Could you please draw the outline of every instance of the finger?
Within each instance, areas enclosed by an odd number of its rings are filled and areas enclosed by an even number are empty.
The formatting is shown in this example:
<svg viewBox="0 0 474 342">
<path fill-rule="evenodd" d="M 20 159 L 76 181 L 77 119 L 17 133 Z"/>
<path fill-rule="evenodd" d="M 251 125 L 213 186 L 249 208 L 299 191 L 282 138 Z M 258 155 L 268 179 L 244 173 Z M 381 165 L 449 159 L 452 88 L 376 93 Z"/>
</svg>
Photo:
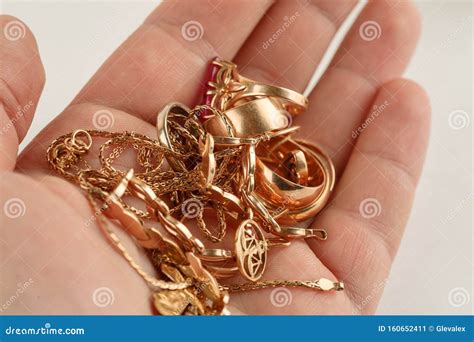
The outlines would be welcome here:
<svg viewBox="0 0 474 342">
<path fill-rule="evenodd" d="M 203 89 L 204 76 L 209 60 L 217 55 L 231 59 L 271 4 L 271 0 L 247 1 L 217 1 L 213 0 L 181 1 L 165 1 L 153 12 L 145 22 L 105 63 L 76 98 L 73 103 L 92 102 L 120 109 L 153 122 L 156 118 L 157 111 L 170 101 L 178 101 L 191 105 Z"/>
<path fill-rule="evenodd" d="M 376 97 L 374 104 L 386 103 L 386 109 L 376 116 L 361 134 L 330 204 L 315 221 L 314 225 L 328 229 L 329 239 L 323 243 L 309 241 L 310 245 L 318 256 L 328 268 L 346 282 L 346 288 L 362 312 L 374 312 L 377 303 L 391 264 L 398 248 L 411 208 L 416 185 L 421 172 L 428 141 L 430 118 L 430 110 L 429 101 L 424 91 L 413 82 L 401 79 L 392 81 L 384 85 Z M 372 298 L 369 303 L 362 304 L 369 294 Z"/>
<path fill-rule="evenodd" d="M 345 1 L 332 1 L 320 0 L 302 1 L 284 0 L 276 3 L 269 9 L 245 44 L 241 49 L 235 59 L 245 76 L 258 80 L 262 80 L 297 90 L 303 91 L 312 75 L 339 26 L 350 12 L 356 2 L 355 0 Z"/>
<path fill-rule="evenodd" d="M 0 121 L 0 144 L 1 148 L 0 163 L 0 170 L 12 170 L 16 162 L 19 144 L 23 139 L 31 123 L 45 80 L 44 70 L 42 65 L 34 36 L 24 23 L 12 16 L 2 15 L 0 19 L 0 26 L 2 34 L 0 34 Z"/>
<path fill-rule="evenodd" d="M 420 29 L 420 19 L 417 10 L 411 3 L 405 1 L 391 0 L 369 2 L 359 17 L 343 42 L 330 66 L 310 96 L 310 103 L 309 114 L 296 119 L 295 123 L 303 128 L 301 134 L 304 138 L 316 140 L 332 156 L 338 175 L 342 172 L 357 137 L 353 133 L 363 122 L 380 85 L 394 78 L 399 77 L 406 66 L 415 48 Z"/>
</svg>

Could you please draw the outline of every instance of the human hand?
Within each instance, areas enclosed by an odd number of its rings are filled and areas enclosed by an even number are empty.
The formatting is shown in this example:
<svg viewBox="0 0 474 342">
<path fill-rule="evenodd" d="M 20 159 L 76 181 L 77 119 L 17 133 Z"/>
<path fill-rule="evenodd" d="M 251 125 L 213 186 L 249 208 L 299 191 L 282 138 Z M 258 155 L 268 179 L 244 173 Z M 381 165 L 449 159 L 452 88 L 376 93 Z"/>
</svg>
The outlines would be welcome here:
<svg viewBox="0 0 474 342">
<path fill-rule="evenodd" d="M 28 29 L 22 39 L 12 40 L 5 34 L 0 37 L 2 66 L 0 75 L 2 85 L 0 114 L 2 121 L 0 168 L 2 213 L 1 244 L 2 303 L 11 303 L 1 310 L 8 314 L 150 314 L 151 310 L 148 287 L 109 245 L 94 222 L 85 229 L 85 223 L 93 214 L 85 197 L 76 186 L 58 177 L 50 170 L 45 158 L 46 148 L 53 139 L 78 128 L 94 130 L 99 114 L 110 114 L 113 119 L 112 131 L 132 130 L 152 137 L 156 136 L 154 122 L 158 110 L 172 100 L 194 105 L 200 93 L 209 59 L 217 55 L 237 63 L 242 73 L 251 78 L 301 91 L 305 88 L 337 28 L 352 8 L 356 1 L 239 1 L 168 1 L 159 6 L 144 23 L 105 63 L 66 109 L 39 134 L 17 159 L 18 145 L 27 132 L 44 83 L 44 74 L 33 35 Z M 270 289 L 231 295 L 231 305 L 235 313 L 256 314 L 334 314 L 371 313 L 375 311 L 403 233 L 422 166 L 428 138 L 430 109 L 426 94 L 412 81 L 399 79 L 415 47 L 419 29 L 419 17 L 412 4 L 403 1 L 379 1 L 369 3 L 351 29 L 324 75 L 310 96 L 310 110 L 292 123 L 301 126 L 300 137 L 320 145 L 333 158 L 338 178 L 337 185 L 331 201 L 312 224 L 328 231 L 328 241 L 299 240 L 286 249 L 271 251 L 265 279 L 337 279 L 345 282 L 345 292 L 326 293 L 294 288 L 284 292 Z M 96 306 L 91 298 L 96 290 L 103 287 L 111 289 L 114 298 L 112 306 Z M 33 283 L 12 301 L 19 285 L 29 280 Z M 2 30 L 16 18 L 2 15 L 0 22 Z M 196 21 L 197 36 L 187 29 Z M 17 109 L 32 103 L 19 115 Z M 367 25 L 376 31 L 372 37 Z"/>
</svg>

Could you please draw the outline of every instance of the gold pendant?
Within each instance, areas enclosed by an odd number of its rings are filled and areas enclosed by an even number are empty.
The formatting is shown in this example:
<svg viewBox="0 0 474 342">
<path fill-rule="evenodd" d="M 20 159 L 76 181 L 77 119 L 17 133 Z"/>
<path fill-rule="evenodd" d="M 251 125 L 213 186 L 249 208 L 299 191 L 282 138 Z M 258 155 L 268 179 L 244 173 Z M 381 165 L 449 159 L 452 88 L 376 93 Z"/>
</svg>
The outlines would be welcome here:
<svg viewBox="0 0 474 342">
<path fill-rule="evenodd" d="M 262 230 L 258 224 L 253 219 L 249 219 L 242 222 L 236 231 L 235 240 L 235 247 L 237 263 L 241 274 L 250 281 L 256 281 L 260 279 L 266 267 L 268 246 Z"/>
<path fill-rule="evenodd" d="M 192 294 L 190 290 L 187 289 L 183 290 L 164 290 L 157 292 L 153 294 L 153 302 L 156 308 L 161 315 L 181 315 L 190 310 L 194 313 L 200 315 L 205 313 L 204 307 L 196 296 Z"/>
</svg>

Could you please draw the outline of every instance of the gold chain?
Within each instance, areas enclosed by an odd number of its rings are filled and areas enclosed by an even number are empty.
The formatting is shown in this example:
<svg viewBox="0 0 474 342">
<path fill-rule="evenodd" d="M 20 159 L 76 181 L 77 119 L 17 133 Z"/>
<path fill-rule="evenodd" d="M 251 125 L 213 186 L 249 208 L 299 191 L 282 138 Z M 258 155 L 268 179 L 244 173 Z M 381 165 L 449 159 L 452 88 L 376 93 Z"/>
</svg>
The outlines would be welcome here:
<svg viewBox="0 0 474 342">
<path fill-rule="evenodd" d="M 322 290 L 325 291 L 334 290 L 338 291 L 343 289 L 343 283 L 339 282 L 333 282 L 324 278 L 319 279 L 321 280 L 311 281 L 287 280 L 278 280 L 260 281 L 252 283 L 237 284 L 227 285 L 221 285 L 221 289 L 225 291 L 234 292 L 238 292 L 280 287 L 299 287 Z M 324 282 L 324 286 L 320 285 Z"/>
<path fill-rule="evenodd" d="M 195 114 L 206 109 L 222 119 L 229 136 L 233 139 L 234 128 L 222 111 L 208 106 L 198 106 L 189 112 L 189 116 L 180 122 L 171 120 L 167 123 L 169 146 L 163 146 L 162 142 L 135 132 L 109 132 L 98 130 L 79 130 L 60 136 L 51 143 L 46 152 L 49 165 L 63 177 L 75 183 L 85 191 L 90 204 L 98 219 L 98 224 L 107 238 L 133 268 L 155 292 L 153 296 L 155 307 L 163 314 L 175 313 L 218 314 L 224 312 L 228 292 L 237 292 L 277 287 L 301 287 L 326 291 L 343 289 L 343 283 L 323 279 L 314 281 L 286 280 L 259 281 L 265 267 L 247 264 L 244 260 L 256 257 L 261 262 L 266 262 L 267 250 L 275 241 L 286 246 L 291 242 L 285 238 L 269 239 L 263 234 L 261 227 L 273 234 L 280 228 L 271 215 L 275 210 L 265 209 L 264 203 L 253 194 L 255 166 L 242 144 L 253 144 L 253 149 L 261 142 L 268 142 L 271 137 L 266 133 L 238 144 L 227 144 L 214 149 L 214 143 L 200 123 L 194 119 Z M 132 236 L 135 242 L 147 250 L 159 277 L 151 276 L 134 260 L 110 226 L 109 220 L 121 223 Z M 184 223 L 192 219 L 199 229 L 202 238 L 214 244 L 221 243 L 231 228 L 235 233 L 235 249 L 208 248 Z M 239 272 L 253 282 L 240 284 L 220 285 L 216 279 L 233 276 Z M 136 156 L 132 168 L 121 165 L 120 160 L 131 153 Z M 146 210 L 128 204 L 128 197 L 134 197 L 145 202 Z M 205 210 L 213 211 L 217 223 L 208 228 Z M 175 169 L 170 166 L 169 159 L 184 167 Z M 191 203 L 197 207 L 191 212 L 187 206 Z M 95 160 L 92 151 L 98 151 Z M 277 228 L 267 230 L 272 225 Z"/>
</svg>

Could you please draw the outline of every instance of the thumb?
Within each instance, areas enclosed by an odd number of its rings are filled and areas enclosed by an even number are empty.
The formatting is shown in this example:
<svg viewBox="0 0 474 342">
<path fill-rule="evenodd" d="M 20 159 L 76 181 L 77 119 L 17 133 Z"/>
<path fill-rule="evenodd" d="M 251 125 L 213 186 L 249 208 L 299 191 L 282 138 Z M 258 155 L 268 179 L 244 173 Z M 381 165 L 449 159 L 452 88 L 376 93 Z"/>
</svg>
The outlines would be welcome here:
<svg viewBox="0 0 474 342">
<path fill-rule="evenodd" d="M 39 54 L 35 39 L 32 33 L 23 22 L 14 17 L 6 15 L 0 15 L 0 153 L 0 170 L 13 170 L 15 166 L 18 152 L 18 147 L 29 129 L 45 80 L 44 69 Z"/>
</svg>

